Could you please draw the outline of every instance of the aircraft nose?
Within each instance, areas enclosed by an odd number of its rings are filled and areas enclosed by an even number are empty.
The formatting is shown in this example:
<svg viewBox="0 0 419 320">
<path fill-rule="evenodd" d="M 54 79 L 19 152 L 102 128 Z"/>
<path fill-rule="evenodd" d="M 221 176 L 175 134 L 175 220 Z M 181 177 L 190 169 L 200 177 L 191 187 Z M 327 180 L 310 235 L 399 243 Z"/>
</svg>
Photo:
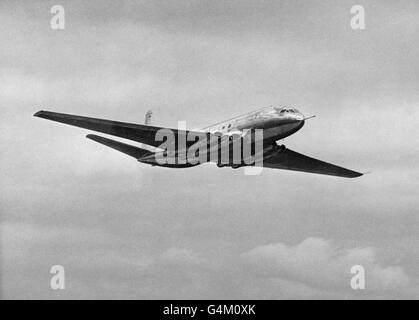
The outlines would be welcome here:
<svg viewBox="0 0 419 320">
<path fill-rule="evenodd" d="M 303 114 L 301 113 L 297 113 L 299 114 L 296 114 L 295 118 L 298 122 L 298 128 L 300 129 L 304 126 L 305 122 L 305 118 Z"/>
<path fill-rule="evenodd" d="M 301 112 L 298 112 L 298 116 L 302 119 L 305 119 L 304 113 L 303 115 Z"/>
<path fill-rule="evenodd" d="M 298 113 L 295 115 L 295 119 L 299 121 L 303 121 L 303 123 L 305 118 L 304 115 L 302 113 Z"/>
</svg>

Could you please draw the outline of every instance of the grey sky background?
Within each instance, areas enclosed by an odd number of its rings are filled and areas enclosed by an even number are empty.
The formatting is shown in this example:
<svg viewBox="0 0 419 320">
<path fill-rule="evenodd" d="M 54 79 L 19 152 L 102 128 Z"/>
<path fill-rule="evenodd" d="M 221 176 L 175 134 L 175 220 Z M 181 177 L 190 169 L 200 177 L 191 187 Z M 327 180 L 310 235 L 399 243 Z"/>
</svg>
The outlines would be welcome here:
<svg viewBox="0 0 419 320">
<path fill-rule="evenodd" d="M 225 298 L 229 299 L 298 298 L 419 298 L 418 134 L 419 68 L 419 3 L 415 1 L 77 1 L 4 1 L 0 1 L 0 142 L 1 152 L 0 181 L 1 219 L 0 286 L 1 298 L 140 298 Z M 88 131 L 35 118 L 31 114 L 41 109 L 140 123 L 148 109 L 154 109 L 153 123 L 162 126 L 176 126 L 178 120 L 186 120 L 189 128 L 200 127 L 271 104 L 288 104 L 318 118 L 308 121 L 302 130 L 284 141 L 287 146 L 302 153 L 372 174 L 354 180 L 267 169 L 259 176 L 245 176 L 242 170 L 219 169 L 211 164 L 183 170 L 151 168 L 84 138 Z M 355 291 L 350 288 L 350 267 L 358 263 L 366 268 L 366 291 Z M 63 265 L 66 272 L 66 290 L 53 292 L 49 286 L 51 265 Z M 350 28 L 350 8 L 359 3 L 366 9 L 366 31 L 355 31 Z M 66 30 L 50 30 L 50 8 L 57 3 L 65 8 Z"/>
</svg>

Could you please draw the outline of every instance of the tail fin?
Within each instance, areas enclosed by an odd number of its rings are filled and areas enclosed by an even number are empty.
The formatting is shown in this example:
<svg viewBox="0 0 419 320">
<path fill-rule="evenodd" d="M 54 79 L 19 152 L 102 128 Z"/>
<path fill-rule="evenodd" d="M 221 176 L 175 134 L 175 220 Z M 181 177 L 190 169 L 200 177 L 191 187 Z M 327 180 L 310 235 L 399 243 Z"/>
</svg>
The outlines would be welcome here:
<svg viewBox="0 0 419 320">
<path fill-rule="evenodd" d="M 150 125 L 151 124 L 152 110 L 148 110 L 145 115 L 145 123 L 146 125 Z"/>
</svg>

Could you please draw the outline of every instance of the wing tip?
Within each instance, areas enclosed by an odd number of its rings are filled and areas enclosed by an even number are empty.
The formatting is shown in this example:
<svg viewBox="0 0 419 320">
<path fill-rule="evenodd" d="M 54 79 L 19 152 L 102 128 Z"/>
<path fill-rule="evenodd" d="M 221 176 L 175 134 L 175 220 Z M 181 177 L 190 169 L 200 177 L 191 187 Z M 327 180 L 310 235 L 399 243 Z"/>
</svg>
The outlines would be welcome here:
<svg viewBox="0 0 419 320">
<path fill-rule="evenodd" d="M 354 172 L 348 177 L 351 178 L 355 178 L 360 177 L 364 175 L 364 173 Z"/>
<path fill-rule="evenodd" d="M 369 171 L 366 171 L 368 172 L 361 172 L 363 173 L 358 172 L 354 172 L 351 177 L 351 178 L 355 178 L 370 174 L 373 172 Z"/>
<path fill-rule="evenodd" d="M 351 170 L 346 169 L 346 170 L 350 171 L 346 173 L 345 177 L 350 178 L 357 178 L 367 174 L 371 172 L 359 172 Z"/>
<path fill-rule="evenodd" d="M 33 116 L 38 117 L 42 117 L 45 113 L 45 111 L 43 110 L 39 110 L 41 111 L 37 111 L 37 112 L 33 114 Z"/>
<path fill-rule="evenodd" d="M 55 116 L 60 114 L 54 112 L 42 110 L 40 110 L 33 114 L 33 116 L 46 119 L 52 120 L 54 117 Z"/>
</svg>

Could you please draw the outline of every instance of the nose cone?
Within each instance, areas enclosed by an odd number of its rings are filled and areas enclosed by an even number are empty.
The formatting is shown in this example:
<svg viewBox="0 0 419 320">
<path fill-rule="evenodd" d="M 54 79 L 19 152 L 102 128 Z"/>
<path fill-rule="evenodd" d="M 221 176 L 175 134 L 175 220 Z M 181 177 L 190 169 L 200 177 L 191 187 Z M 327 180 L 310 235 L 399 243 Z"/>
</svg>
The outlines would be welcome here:
<svg viewBox="0 0 419 320">
<path fill-rule="evenodd" d="M 300 120 L 299 129 L 300 129 L 304 126 L 305 122 L 304 118 L 303 120 Z"/>
<path fill-rule="evenodd" d="M 302 113 L 298 113 L 296 114 L 295 115 L 295 119 L 297 122 L 297 131 L 301 129 L 304 125 L 305 124 L 305 120 L 304 120 L 305 118 L 303 114 Z"/>
<path fill-rule="evenodd" d="M 295 115 L 295 119 L 299 121 L 303 121 L 303 123 L 305 118 L 304 115 L 302 113 L 298 113 L 296 114 Z"/>
</svg>

